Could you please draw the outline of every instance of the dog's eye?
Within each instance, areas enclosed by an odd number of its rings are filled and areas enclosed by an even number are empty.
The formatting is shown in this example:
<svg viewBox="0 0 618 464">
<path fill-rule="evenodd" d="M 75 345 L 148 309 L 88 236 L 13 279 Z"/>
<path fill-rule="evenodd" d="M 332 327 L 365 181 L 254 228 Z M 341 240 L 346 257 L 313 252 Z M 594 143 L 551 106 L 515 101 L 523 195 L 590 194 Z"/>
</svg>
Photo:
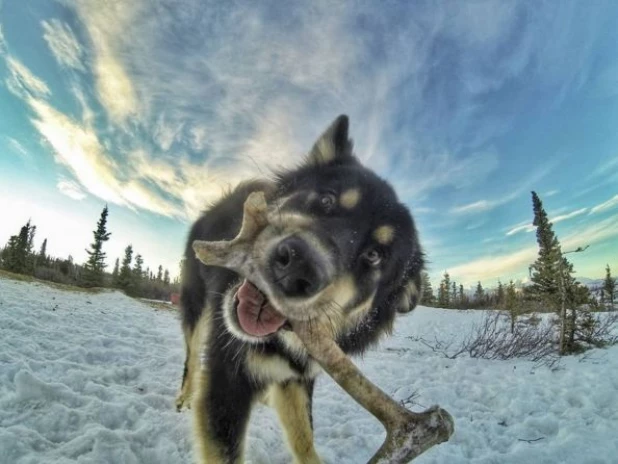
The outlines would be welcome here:
<svg viewBox="0 0 618 464">
<path fill-rule="evenodd" d="M 328 193 L 321 195 L 319 199 L 320 205 L 325 211 L 329 211 L 335 206 L 336 202 L 336 196 L 332 193 Z"/>
<path fill-rule="evenodd" d="M 379 251 L 375 249 L 372 249 L 365 252 L 364 256 L 368 263 L 373 266 L 377 266 L 381 263 L 382 259 L 382 255 Z"/>
</svg>

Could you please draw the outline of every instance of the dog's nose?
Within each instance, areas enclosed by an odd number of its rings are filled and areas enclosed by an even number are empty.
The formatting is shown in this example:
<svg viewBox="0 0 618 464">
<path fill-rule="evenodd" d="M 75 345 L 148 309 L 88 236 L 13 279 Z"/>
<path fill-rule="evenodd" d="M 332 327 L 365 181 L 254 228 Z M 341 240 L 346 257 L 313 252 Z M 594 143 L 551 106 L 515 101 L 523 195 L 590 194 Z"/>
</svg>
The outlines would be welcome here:
<svg viewBox="0 0 618 464">
<path fill-rule="evenodd" d="M 305 241 L 300 238 L 293 236 L 285 239 L 276 246 L 270 257 L 270 263 L 275 285 L 283 294 L 289 297 L 310 297 L 322 289 L 326 283 L 326 274 L 317 254 Z"/>
</svg>

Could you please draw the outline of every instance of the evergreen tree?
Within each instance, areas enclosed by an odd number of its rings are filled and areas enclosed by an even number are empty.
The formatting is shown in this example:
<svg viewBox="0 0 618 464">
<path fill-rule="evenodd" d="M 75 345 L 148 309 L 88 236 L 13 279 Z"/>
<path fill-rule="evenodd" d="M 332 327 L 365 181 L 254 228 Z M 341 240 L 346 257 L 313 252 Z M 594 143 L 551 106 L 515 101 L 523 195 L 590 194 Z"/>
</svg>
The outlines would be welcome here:
<svg viewBox="0 0 618 464">
<path fill-rule="evenodd" d="M 30 219 L 25 225 L 21 227 L 19 234 L 10 238 L 7 246 L 8 250 L 8 259 L 9 263 L 6 269 L 12 272 L 23 274 L 32 274 L 34 271 L 34 256 L 32 252 L 34 235 L 37 227 L 32 225 Z"/>
<path fill-rule="evenodd" d="M 432 287 L 430 279 L 428 273 L 423 271 L 421 275 L 422 295 L 420 304 L 427 306 L 432 305 L 434 301 L 434 296 Z"/>
<path fill-rule="evenodd" d="M 514 333 L 515 326 L 518 314 L 519 314 L 519 308 L 517 296 L 514 283 L 513 283 L 512 279 L 506 289 L 505 301 L 504 305 L 507 312 L 509 316 L 511 333 Z"/>
<path fill-rule="evenodd" d="M 47 239 L 46 237 L 43 241 L 39 252 L 37 261 L 38 265 L 42 265 L 43 266 L 47 265 L 48 260 L 46 251 L 47 245 Z"/>
<path fill-rule="evenodd" d="M 102 286 L 103 284 L 106 254 L 102 250 L 103 242 L 108 241 L 111 233 L 106 230 L 107 223 L 108 209 L 107 205 L 103 209 L 99 220 L 97 223 L 97 228 L 93 231 L 94 241 L 90 246 L 90 250 L 86 250 L 89 257 L 85 265 L 85 274 L 83 280 L 84 285 L 89 287 Z"/>
<path fill-rule="evenodd" d="M 26 249 L 26 268 L 25 273 L 32 275 L 34 274 L 35 265 L 36 261 L 36 256 L 34 252 L 34 238 L 36 231 L 36 226 L 32 225 L 30 228 L 28 235 L 28 239 Z"/>
<path fill-rule="evenodd" d="M 448 273 L 449 272 L 445 272 L 442 280 L 440 286 L 438 298 L 440 307 L 448 308 L 450 305 L 450 277 Z"/>
<path fill-rule="evenodd" d="M 459 300 L 460 306 L 462 309 L 466 307 L 467 307 L 466 298 L 464 293 L 464 289 L 462 284 L 460 284 L 459 287 Z"/>
<path fill-rule="evenodd" d="M 136 280 L 136 281 L 140 281 L 142 280 L 144 276 L 143 265 L 143 259 L 141 255 L 142 254 L 137 254 L 135 260 L 134 268 L 133 269 L 133 273 Z"/>
<path fill-rule="evenodd" d="M 125 249 L 125 254 L 120 268 L 119 279 L 119 287 L 127 291 L 132 290 L 133 282 L 133 277 L 131 267 L 133 254 L 133 250 L 132 245 L 128 245 Z"/>
<path fill-rule="evenodd" d="M 611 272 L 610 266 L 606 264 L 606 277 L 603 286 L 603 292 L 605 297 L 604 300 L 608 302 L 611 309 L 613 309 L 614 303 L 614 296 L 616 288 L 616 279 L 612 277 Z"/>
<path fill-rule="evenodd" d="M 12 272 L 17 272 L 18 266 L 18 260 L 19 238 L 17 235 L 12 235 L 9 240 L 6 246 L 3 250 L 2 262 L 3 268 Z"/>
<path fill-rule="evenodd" d="M 536 228 L 536 236 L 539 249 L 538 259 L 532 264 L 531 284 L 526 289 L 528 293 L 538 301 L 548 306 L 558 312 L 561 306 L 561 267 L 563 279 L 565 275 L 564 269 L 568 271 L 572 267 L 562 255 L 559 242 L 553 231 L 553 226 L 549 219 L 537 194 L 533 190 L 532 197 L 534 218 L 533 224 Z"/>
<path fill-rule="evenodd" d="M 451 284 L 451 296 L 452 306 L 457 307 L 459 302 L 458 299 L 457 287 L 456 282 L 453 281 Z"/>
<path fill-rule="evenodd" d="M 559 241 L 553 230 L 553 225 L 550 221 L 537 194 L 533 190 L 532 195 L 534 218 L 533 225 L 537 228 L 536 235 L 539 248 L 539 255 L 532 267 L 531 284 L 526 290 L 533 298 L 557 312 L 560 316 L 560 354 L 566 354 L 574 349 L 574 336 L 577 317 L 577 306 L 588 301 L 589 293 L 586 288 L 578 284 L 572 275 L 574 271 L 573 266 L 562 253 Z M 571 312 L 570 317 L 567 317 L 567 307 Z M 581 248 L 575 251 L 583 251 Z"/>
<path fill-rule="evenodd" d="M 144 282 L 143 259 L 141 254 L 137 254 L 135 258 L 135 262 L 133 270 L 133 288 L 130 294 L 137 296 L 141 291 Z"/>
<path fill-rule="evenodd" d="M 502 284 L 500 280 L 498 283 L 497 294 L 496 293 L 498 307 L 501 307 L 505 305 L 505 293 L 503 284 Z"/>
<path fill-rule="evenodd" d="M 112 274 L 112 285 L 115 287 L 119 286 L 120 268 L 119 262 L 119 258 L 115 259 L 115 263 Z"/>
<path fill-rule="evenodd" d="M 162 265 L 159 265 L 157 273 L 157 275 L 156 279 L 158 282 L 162 282 L 163 278 L 163 269 Z"/>
<path fill-rule="evenodd" d="M 165 269 L 164 274 L 163 281 L 165 285 L 169 285 L 170 283 L 170 275 L 168 269 Z"/>
<path fill-rule="evenodd" d="M 484 294 L 485 296 L 484 290 L 480 282 L 481 281 L 478 281 L 476 289 L 474 295 L 476 305 L 480 307 L 484 304 Z"/>
</svg>

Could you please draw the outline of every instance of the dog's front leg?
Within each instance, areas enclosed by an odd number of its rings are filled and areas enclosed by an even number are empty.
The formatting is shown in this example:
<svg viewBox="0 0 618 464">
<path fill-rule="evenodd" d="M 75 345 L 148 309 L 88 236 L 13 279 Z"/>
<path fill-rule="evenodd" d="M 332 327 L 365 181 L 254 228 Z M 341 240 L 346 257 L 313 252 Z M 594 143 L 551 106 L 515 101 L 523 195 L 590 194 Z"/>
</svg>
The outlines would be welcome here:
<svg viewBox="0 0 618 464">
<path fill-rule="evenodd" d="M 295 464 L 321 464 L 321 461 L 314 448 L 311 406 L 314 380 L 302 381 L 291 380 L 281 384 L 274 385 L 271 390 L 271 403 L 276 410 L 283 429 L 292 452 L 294 456 Z"/>
<path fill-rule="evenodd" d="M 244 375 L 230 376 L 223 366 L 214 365 L 202 370 L 195 380 L 193 402 L 192 406 L 194 418 L 195 447 L 196 461 L 200 464 L 239 464 L 243 463 L 244 440 L 253 400 L 257 392 Z"/>
</svg>

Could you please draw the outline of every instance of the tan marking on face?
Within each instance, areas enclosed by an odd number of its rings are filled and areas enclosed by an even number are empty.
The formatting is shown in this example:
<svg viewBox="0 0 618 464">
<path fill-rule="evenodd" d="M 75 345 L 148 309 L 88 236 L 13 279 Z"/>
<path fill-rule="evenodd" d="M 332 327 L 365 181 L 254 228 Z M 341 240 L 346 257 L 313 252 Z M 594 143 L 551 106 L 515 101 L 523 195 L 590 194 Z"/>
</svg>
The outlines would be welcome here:
<svg viewBox="0 0 618 464">
<path fill-rule="evenodd" d="M 347 209 L 351 209 L 357 206 L 359 202 L 361 197 L 360 190 L 357 188 L 353 188 L 345 191 L 341 194 L 339 198 L 339 202 L 341 206 Z"/>
<path fill-rule="evenodd" d="M 374 239 L 379 243 L 383 245 L 387 245 L 391 243 L 395 235 L 395 231 L 393 227 L 389 225 L 383 225 L 374 230 L 373 235 Z"/>
</svg>

